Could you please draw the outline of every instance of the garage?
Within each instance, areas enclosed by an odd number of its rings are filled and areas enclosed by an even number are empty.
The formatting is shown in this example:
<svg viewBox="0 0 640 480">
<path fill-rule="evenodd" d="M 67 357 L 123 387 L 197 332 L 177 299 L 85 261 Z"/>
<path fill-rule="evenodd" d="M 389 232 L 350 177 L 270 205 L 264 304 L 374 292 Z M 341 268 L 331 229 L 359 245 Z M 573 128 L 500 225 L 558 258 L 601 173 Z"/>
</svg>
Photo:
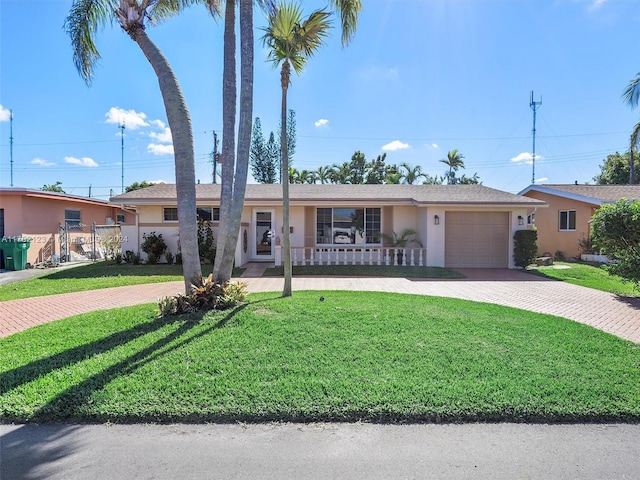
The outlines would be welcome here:
<svg viewBox="0 0 640 480">
<path fill-rule="evenodd" d="M 509 212 L 445 212 L 445 266 L 449 268 L 508 268 L 509 236 Z"/>
</svg>

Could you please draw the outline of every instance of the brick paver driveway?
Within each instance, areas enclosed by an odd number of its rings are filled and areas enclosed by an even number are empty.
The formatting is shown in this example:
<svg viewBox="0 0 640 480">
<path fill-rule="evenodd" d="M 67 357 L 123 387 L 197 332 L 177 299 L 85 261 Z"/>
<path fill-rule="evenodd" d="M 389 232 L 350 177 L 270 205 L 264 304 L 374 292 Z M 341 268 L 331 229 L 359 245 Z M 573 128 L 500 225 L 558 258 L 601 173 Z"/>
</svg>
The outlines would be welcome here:
<svg viewBox="0 0 640 480">
<path fill-rule="evenodd" d="M 460 280 L 420 279 L 377 277 L 293 277 L 293 290 L 360 290 L 394 292 L 449 297 L 492 303 L 563 317 L 586 324 L 640 344 L 640 299 L 623 297 L 587 288 L 547 279 L 518 271 L 504 270 L 465 269 L 460 271 L 468 277 Z M 153 302 L 161 297 L 179 292 L 183 287 L 183 282 L 164 283 L 115 288 L 0 302 L 0 338 L 35 325 L 89 311 Z M 251 292 L 278 291 L 282 289 L 283 279 L 275 277 L 244 278 Z"/>
</svg>

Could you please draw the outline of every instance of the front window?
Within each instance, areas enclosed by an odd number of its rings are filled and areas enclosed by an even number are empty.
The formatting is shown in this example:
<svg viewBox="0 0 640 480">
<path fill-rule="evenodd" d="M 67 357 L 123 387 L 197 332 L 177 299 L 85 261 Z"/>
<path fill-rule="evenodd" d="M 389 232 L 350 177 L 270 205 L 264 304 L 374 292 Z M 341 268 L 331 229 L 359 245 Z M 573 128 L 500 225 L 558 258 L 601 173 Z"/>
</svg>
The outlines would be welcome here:
<svg viewBox="0 0 640 480">
<path fill-rule="evenodd" d="M 200 221 L 220 221 L 220 208 L 202 207 L 197 207 L 197 219 Z"/>
<path fill-rule="evenodd" d="M 125 214 L 117 214 L 116 224 L 123 224 L 126 222 L 126 218 Z"/>
<path fill-rule="evenodd" d="M 575 231 L 576 227 L 576 210 L 567 210 L 565 211 L 559 211 L 559 231 Z"/>
<path fill-rule="evenodd" d="M 81 211 L 72 209 L 65 209 L 65 223 L 68 228 L 73 229 L 79 230 L 81 227 Z"/>
<path fill-rule="evenodd" d="M 535 213 L 534 213 L 527 215 L 527 224 L 530 225 L 534 225 L 535 223 Z"/>
<path fill-rule="evenodd" d="M 177 207 L 167 207 L 163 208 L 163 220 L 166 222 L 173 222 L 178 221 L 178 211 Z"/>
<path fill-rule="evenodd" d="M 316 215 L 316 244 L 351 245 L 381 244 L 381 208 L 318 208 Z"/>
</svg>

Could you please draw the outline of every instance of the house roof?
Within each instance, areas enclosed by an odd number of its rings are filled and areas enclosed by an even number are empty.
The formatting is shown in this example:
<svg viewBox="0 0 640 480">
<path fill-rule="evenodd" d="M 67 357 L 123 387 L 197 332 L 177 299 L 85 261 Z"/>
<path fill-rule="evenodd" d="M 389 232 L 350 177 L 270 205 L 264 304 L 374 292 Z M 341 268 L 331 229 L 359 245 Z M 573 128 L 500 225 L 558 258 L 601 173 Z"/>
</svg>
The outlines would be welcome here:
<svg viewBox="0 0 640 480">
<path fill-rule="evenodd" d="M 640 185 L 600 185 L 550 184 L 548 185 L 532 185 L 523 190 L 519 195 L 524 195 L 531 191 L 535 191 L 572 199 L 592 204 L 599 205 L 606 203 L 613 203 L 623 198 L 634 200 L 640 200 Z"/>
<path fill-rule="evenodd" d="M 505 192 L 480 185 L 349 185 L 319 184 L 291 184 L 290 189 L 290 202 L 298 204 L 326 204 L 366 202 L 370 204 L 450 205 L 511 206 L 533 207 L 547 205 L 542 201 Z M 146 188 L 136 190 L 112 197 L 111 202 L 130 205 L 145 204 L 163 204 L 176 201 L 176 184 L 157 184 Z M 247 184 L 245 202 L 250 204 L 282 203 L 282 184 Z M 197 202 L 218 202 L 220 197 L 220 184 L 197 184 L 196 189 Z"/>
<path fill-rule="evenodd" d="M 64 193 L 46 191 L 14 187 L 7 188 L 0 188 L 0 196 L 21 196 L 35 198 L 42 198 L 81 203 L 85 203 L 103 206 L 111 206 L 108 201 L 93 198 L 77 196 Z"/>
</svg>

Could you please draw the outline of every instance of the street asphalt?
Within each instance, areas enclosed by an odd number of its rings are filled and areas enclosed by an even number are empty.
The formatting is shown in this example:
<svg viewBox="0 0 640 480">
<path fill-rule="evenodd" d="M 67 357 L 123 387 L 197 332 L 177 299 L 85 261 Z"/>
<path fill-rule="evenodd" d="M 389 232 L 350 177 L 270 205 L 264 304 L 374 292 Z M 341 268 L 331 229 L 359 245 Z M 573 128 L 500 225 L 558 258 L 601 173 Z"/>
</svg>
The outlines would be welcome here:
<svg viewBox="0 0 640 480">
<path fill-rule="evenodd" d="M 533 424 L 426 424 L 422 425 L 330 424 L 138 425 L 0 425 L 0 476 L 1 480 L 28 479 L 70 480 L 79 479 L 346 479 L 585 479 L 636 479 L 640 477 L 640 425 L 621 424 L 557 425 Z"/>
</svg>

